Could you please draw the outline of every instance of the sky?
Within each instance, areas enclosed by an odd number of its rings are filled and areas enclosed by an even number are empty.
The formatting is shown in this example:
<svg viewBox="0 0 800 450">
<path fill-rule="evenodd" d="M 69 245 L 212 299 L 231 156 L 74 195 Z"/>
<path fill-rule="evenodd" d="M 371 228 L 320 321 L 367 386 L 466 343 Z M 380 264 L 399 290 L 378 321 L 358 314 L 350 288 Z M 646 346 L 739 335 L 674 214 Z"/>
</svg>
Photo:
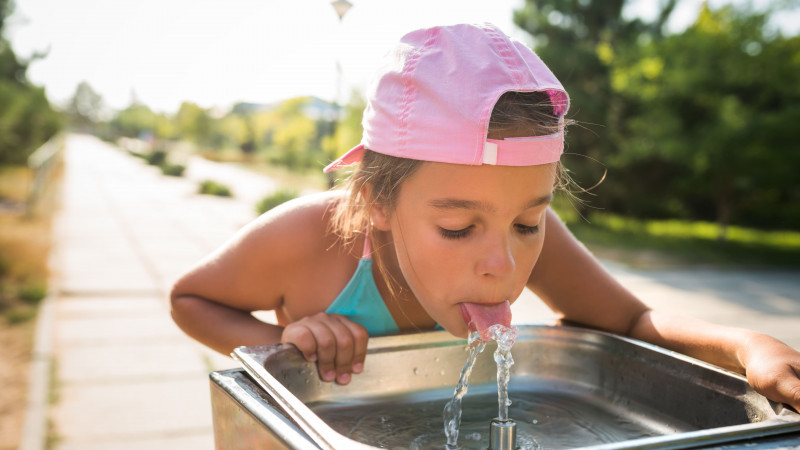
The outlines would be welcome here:
<svg viewBox="0 0 800 450">
<path fill-rule="evenodd" d="M 351 0 L 353 6 L 340 21 L 328 0 L 16 0 L 16 8 L 8 23 L 7 36 L 21 58 L 46 50 L 48 56 L 29 65 L 28 78 L 35 84 L 45 87 L 50 101 L 62 106 L 73 94 L 79 82 L 87 81 L 111 109 L 124 109 L 135 98 L 159 112 L 175 112 L 182 101 L 192 101 L 204 107 L 225 109 L 237 102 L 271 103 L 301 95 L 313 95 L 323 99 L 346 101 L 352 89 L 363 90 L 381 56 L 405 33 L 416 28 L 462 22 L 492 22 L 509 35 L 530 44 L 529 35 L 513 26 L 512 11 L 522 6 L 525 0 Z M 688 25 L 697 16 L 702 0 L 683 0 L 669 25 L 675 30 Z M 638 0 L 625 13 L 629 15 L 652 16 L 654 0 Z M 800 15 L 783 19 L 795 24 L 800 23 Z M 341 68 L 341 80 L 338 75 L 337 63 Z M 719 0 L 711 5 L 728 2 Z"/>
</svg>

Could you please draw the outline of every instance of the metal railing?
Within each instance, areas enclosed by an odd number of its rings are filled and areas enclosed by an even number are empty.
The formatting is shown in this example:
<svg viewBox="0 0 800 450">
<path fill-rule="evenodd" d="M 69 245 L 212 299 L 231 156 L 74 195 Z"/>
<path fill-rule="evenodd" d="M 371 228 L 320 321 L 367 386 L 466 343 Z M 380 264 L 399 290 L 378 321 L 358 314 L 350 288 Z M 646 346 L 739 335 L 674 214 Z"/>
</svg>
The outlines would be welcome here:
<svg viewBox="0 0 800 450">
<path fill-rule="evenodd" d="M 61 134 L 57 134 L 36 150 L 28 157 L 27 164 L 33 173 L 33 177 L 28 190 L 28 194 L 26 204 L 26 214 L 32 214 L 35 210 L 37 204 L 42 194 L 48 186 L 52 182 L 55 169 L 62 160 L 64 144 L 64 136 Z"/>
</svg>

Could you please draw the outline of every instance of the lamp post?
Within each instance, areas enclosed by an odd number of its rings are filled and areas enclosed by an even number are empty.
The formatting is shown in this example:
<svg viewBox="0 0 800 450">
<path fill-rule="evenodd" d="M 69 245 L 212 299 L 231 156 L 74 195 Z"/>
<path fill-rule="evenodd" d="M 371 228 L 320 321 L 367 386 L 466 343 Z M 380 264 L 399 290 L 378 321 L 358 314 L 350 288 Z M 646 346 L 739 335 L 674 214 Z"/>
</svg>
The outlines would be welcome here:
<svg viewBox="0 0 800 450">
<path fill-rule="evenodd" d="M 331 136 L 334 136 L 340 121 L 340 102 L 342 78 L 342 68 L 340 62 L 338 52 L 336 58 L 337 80 L 336 91 L 334 101 L 334 119 L 331 130 Z M 339 19 L 339 34 L 341 40 L 341 26 L 344 15 L 352 8 L 353 4 L 346 0 L 334 0 L 331 3 Z M 335 186 L 335 179 L 332 173 L 328 173 L 328 183 L 331 188 Z"/>
<path fill-rule="evenodd" d="M 331 2 L 331 4 L 335 10 L 341 22 L 342 19 L 352 6 L 352 4 L 346 0 L 336 0 Z"/>
<path fill-rule="evenodd" d="M 341 25 L 344 15 L 354 6 L 348 0 L 336 0 L 331 2 L 331 4 L 339 18 L 340 28 L 339 34 L 341 39 Z M 338 122 L 338 109 L 341 92 L 342 74 L 342 70 L 338 54 L 336 59 L 337 77 L 337 82 L 336 95 L 334 103 L 337 108 L 336 113 Z"/>
</svg>

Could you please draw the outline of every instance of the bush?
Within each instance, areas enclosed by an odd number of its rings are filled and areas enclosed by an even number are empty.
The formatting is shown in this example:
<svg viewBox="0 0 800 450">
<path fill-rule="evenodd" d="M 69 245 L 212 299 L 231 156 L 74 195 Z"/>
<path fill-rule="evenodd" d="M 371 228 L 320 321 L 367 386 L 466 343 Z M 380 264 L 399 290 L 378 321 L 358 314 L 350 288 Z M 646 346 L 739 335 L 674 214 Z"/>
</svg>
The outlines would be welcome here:
<svg viewBox="0 0 800 450">
<path fill-rule="evenodd" d="M 47 288 L 44 284 L 38 283 L 31 283 L 22 287 L 18 293 L 19 299 L 28 304 L 33 305 L 38 304 L 41 300 L 45 298 L 47 294 Z"/>
<path fill-rule="evenodd" d="M 298 197 L 298 192 L 292 189 L 280 189 L 259 201 L 256 206 L 256 210 L 259 215 L 285 202 Z"/>
<path fill-rule="evenodd" d="M 146 158 L 147 162 L 151 165 L 160 166 L 166 163 L 167 155 L 166 151 L 160 150 L 156 150 L 149 153 Z"/>
<path fill-rule="evenodd" d="M 31 307 L 19 306 L 4 312 L 3 315 L 7 323 L 11 325 L 21 324 L 35 318 L 37 311 L 36 309 Z"/>
<path fill-rule="evenodd" d="M 150 155 L 131 150 L 127 150 L 127 153 L 132 156 L 138 158 L 142 159 L 146 161 L 147 161 L 149 156 Z"/>
<path fill-rule="evenodd" d="M 185 170 L 185 165 L 165 163 L 160 166 L 163 174 L 169 176 L 174 176 L 178 177 L 182 176 Z"/>
<path fill-rule="evenodd" d="M 232 197 L 232 193 L 230 189 L 226 186 L 222 184 L 216 182 L 212 180 L 206 180 L 201 182 L 199 186 L 199 193 L 202 194 L 212 195 L 224 197 Z"/>
</svg>

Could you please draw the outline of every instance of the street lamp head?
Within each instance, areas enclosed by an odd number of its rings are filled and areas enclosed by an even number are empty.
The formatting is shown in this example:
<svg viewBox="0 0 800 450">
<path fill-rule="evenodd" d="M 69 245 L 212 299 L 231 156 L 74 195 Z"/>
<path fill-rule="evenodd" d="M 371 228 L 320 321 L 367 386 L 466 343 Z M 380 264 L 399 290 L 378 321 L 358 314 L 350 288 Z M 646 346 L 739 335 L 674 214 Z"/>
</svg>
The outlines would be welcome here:
<svg viewBox="0 0 800 450">
<path fill-rule="evenodd" d="M 345 15 L 353 5 L 349 1 L 345 0 L 336 0 L 331 2 L 331 3 L 337 14 L 340 20 L 341 21 Z"/>
</svg>

